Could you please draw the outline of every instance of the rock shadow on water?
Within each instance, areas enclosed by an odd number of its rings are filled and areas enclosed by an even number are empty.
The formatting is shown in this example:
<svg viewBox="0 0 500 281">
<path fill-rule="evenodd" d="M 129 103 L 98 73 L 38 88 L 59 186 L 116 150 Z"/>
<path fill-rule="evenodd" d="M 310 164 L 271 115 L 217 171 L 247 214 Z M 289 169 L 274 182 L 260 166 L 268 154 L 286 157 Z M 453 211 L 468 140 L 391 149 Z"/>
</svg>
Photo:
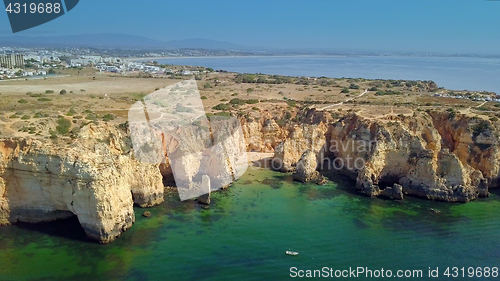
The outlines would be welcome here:
<svg viewBox="0 0 500 281">
<path fill-rule="evenodd" d="M 362 219 L 357 218 L 353 218 L 353 223 L 356 228 L 356 229 L 361 230 L 369 229 L 371 227 L 366 223 L 361 220 Z"/>
<path fill-rule="evenodd" d="M 439 219 L 435 219 L 436 215 L 430 212 L 426 213 L 420 213 L 416 215 L 410 215 L 404 212 L 397 211 L 390 216 L 381 219 L 381 225 L 385 228 L 395 232 L 406 232 L 411 231 L 421 235 L 443 238 L 451 238 L 459 233 L 450 228 L 462 218 L 459 217 L 452 217 L 444 215 Z"/>
<path fill-rule="evenodd" d="M 141 270 L 135 269 L 131 269 L 133 270 L 130 270 L 125 279 L 127 280 L 134 281 L 145 281 L 152 280 L 147 273 Z"/>
<path fill-rule="evenodd" d="M 88 239 L 86 234 L 77 217 L 78 216 L 72 216 L 65 219 L 60 219 L 55 221 L 38 223 L 30 223 L 18 222 L 13 226 L 21 229 L 36 232 L 55 237 L 58 237 L 73 240 L 91 243 L 96 243 Z"/>
<path fill-rule="evenodd" d="M 500 198 L 500 188 L 496 188 L 494 189 L 490 189 L 489 192 L 496 197 L 497 197 L 497 200 L 499 196 Z"/>
<path fill-rule="evenodd" d="M 274 178 L 275 177 L 271 178 L 265 178 L 265 179 L 261 181 L 261 184 L 267 185 L 274 189 L 280 189 L 283 185 L 283 180 L 278 178 Z"/>
<path fill-rule="evenodd" d="M 332 199 L 341 195 L 344 193 L 336 188 L 327 186 L 319 186 L 313 183 L 309 183 L 305 184 L 301 183 L 298 189 L 299 194 L 300 194 L 305 197 L 309 200 L 315 200 Z"/>
<path fill-rule="evenodd" d="M 206 212 L 201 214 L 200 218 L 203 223 L 207 223 L 211 224 L 220 220 L 223 218 L 223 215 Z"/>
</svg>

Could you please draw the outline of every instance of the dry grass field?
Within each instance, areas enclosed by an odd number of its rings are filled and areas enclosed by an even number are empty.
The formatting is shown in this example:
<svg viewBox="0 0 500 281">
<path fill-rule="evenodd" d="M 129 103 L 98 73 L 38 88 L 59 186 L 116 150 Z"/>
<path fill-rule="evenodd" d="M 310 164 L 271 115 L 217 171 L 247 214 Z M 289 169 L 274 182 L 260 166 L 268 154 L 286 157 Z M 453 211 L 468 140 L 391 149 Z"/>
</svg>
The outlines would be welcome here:
<svg viewBox="0 0 500 281">
<path fill-rule="evenodd" d="M 249 119 L 260 118 L 265 112 L 279 120 L 294 119 L 298 113 L 305 108 L 323 109 L 331 112 L 333 116 L 339 116 L 346 112 L 353 111 L 370 118 L 381 118 L 390 115 L 412 115 L 414 111 L 422 111 L 432 109 L 451 110 L 482 118 L 495 118 L 500 112 L 495 103 L 434 96 L 438 92 L 445 92 L 445 89 L 429 88 L 427 84 L 411 85 L 399 82 L 378 80 L 310 78 L 306 81 L 297 79 L 283 83 L 247 83 L 238 81 L 238 75 L 233 73 L 210 73 L 203 76 L 197 83 L 201 98 L 207 113 L 216 114 L 231 114 Z M 140 78 L 95 72 L 92 68 L 79 71 L 73 70 L 63 72 L 56 76 L 39 79 L 0 80 L 0 137 L 30 137 L 50 138 L 67 137 L 81 126 L 89 122 L 109 122 L 113 124 L 120 124 L 126 122 L 129 108 L 137 101 L 157 90 L 182 81 L 181 79 L 159 78 Z"/>
</svg>

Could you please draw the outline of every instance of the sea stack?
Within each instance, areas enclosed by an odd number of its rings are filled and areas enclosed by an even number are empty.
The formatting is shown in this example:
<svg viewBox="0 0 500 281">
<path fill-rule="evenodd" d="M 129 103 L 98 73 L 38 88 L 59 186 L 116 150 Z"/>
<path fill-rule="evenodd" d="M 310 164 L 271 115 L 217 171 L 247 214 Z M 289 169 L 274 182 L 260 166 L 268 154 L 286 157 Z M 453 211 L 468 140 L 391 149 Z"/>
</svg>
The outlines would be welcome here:
<svg viewBox="0 0 500 281">
<path fill-rule="evenodd" d="M 210 179 L 207 175 L 203 175 L 202 178 L 201 186 L 201 190 L 205 191 L 206 193 L 199 197 L 198 200 L 198 201 L 200 204 L 209 205 L 211 200 L 210 199 L 211 188 L 210 185 Z"/>
</svg>

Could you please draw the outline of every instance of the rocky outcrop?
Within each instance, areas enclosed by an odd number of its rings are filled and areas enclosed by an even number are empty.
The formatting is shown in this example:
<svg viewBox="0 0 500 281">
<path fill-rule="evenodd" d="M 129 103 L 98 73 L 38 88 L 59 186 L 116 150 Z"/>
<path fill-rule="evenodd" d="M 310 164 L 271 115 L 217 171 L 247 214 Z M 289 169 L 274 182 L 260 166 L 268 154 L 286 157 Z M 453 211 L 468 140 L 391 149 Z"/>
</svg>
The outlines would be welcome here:
<svg viewBox="0 0 500 281">
<path fill-rule="evenodd" d="M 383 190 L 380 192 L 380 196 L 384 196 L 391 199 L 399 200 L 403 200 L 404 197 L 403 192 L 403 188 L 402 186 L 398 184 L 394 184 L 393 187 L 387 187 Z"/>
<path fill-rule="evenodd" d="M 88 237 L 103 243 L 111 242 L 124 231 L 131 227 L 135 220 L 133 209 L 134 202 L 141 206 L 151 206 L 163 202 L 163 184 L 157 165 L 140 163 L 125 152 L 123 137 L 120 131 L 111 126 L 90 124 L 82 128 L 77 138 L 69 143 L 61 141 L 53 143 L 35 139 L 8 139 L 0 140 L 0 223 L 7 224 L 18 222 L 43 222 L 76 215 Z"/>
<path fill-rule="evenodd" d="M 498 188 L 500 168 L 500 148 L 497 131 L 490 121 L 446 112 L 418 113 L 411 117 L 405 116 L 390 116 L 376 119 L 366 118 L 351 112 L 336 122 L 325 125 L 330 119 L 325 113 L 309 110 L 300 124 L 287 123 L 285 127 L 288 131 L 284 140 L 276 146 L 272 164 L 273 169 L 285 172 L 295 171 L 293 176 L 297 180 L 306 182 L 314 178 L 316 170 L 313 163 L 317 162 L 318 170 L 337 170 L 356 181 L 356 189 L 371 197 L 382 196 L 402 200 L 405 195 L 409 195 L 451 202 L 468 202 L 477 198 L 489 196 L 489 188 Z"/>
<path fill-rule="evenodd" d="M 316 125 L 302 124 L 293 126 L 290 130 L 288 137 L 276 147 L 274 156 L 272 162 L 272 168 L 279 171 L 288 172 L 293 171 L 297 163 L 305 151 L 309 150 L 321 159 L 323 154 L 323 148 L 325 144 L 325 133 L 327 130 L 327 126 L 321 122 L 322 123 Z"/>
<path fill-rule="evenodd" d="M 211 194 L 210 179 L 207 175 L 203 175 L 205 176 L 202 176 L 201 189 L 205 191 L 206 193 L 202 195 L 198 198 L 198 201 L 200 204 L 209 205 L 211 201 L 210 198 Z"/>
<path fill-rule="evenodd" d="M 499 150 L 494 134 L 490 132 L 491 126 L 484 125 L 490 121 L 470 119 L 464 116 L 449 116 L 445 113 L 435 113 L 428 115 L 424 113 L 414 117 L 395 117 L 389 120 L 375 120 L 365 119 L 355 114 L 350 114 L 330 126 L 327 136 L 328 157 L 332 160 L 328 167 L 339 170 L 355 179 L 357 189 L 370 196 L 377 196 L 381 193 L 393 197 L 393 191 L 383 191 L 395 183 L 402 185 L 404 194 L 452 202 L 467 202 L 488 194 L 488 185 L 498 176 Z M 477 126 L 483 128 L 480 133 Z"/>
<path fill-rule="evenodd" d="M 186 200 L 196 198 L 206 193 L 203 180 L 208 176 L 210 191 L 226 188 L 243 174 L 248 166 L 246 144 L 240 124 L 236 118 L 220 118 L 214 117 L 209 120 L 204 120 L 198 124 L 189 124 L 178 128 L 174 131 L 158 133 L 163 143 L 165 161 L 160 167 L 164 176 L 173 177 L 181 199 Z"/>
<path fill-rule="evenodd" d="M 245 119 L 240 119 L 245 140 L 246 140 L 247 151 L 270 153 L 274 152 L 275 148 L 280 143 L 286 138 L 289 132 L 286 127 L 280 127 L 276 122 L 271 116 L 267 116 L 262 118 L 262 120 L 253 121 L 249 122 Z"/>
<path fill-rule="evenodd" d="M 300 181 L 306 183 L 311 181 L 318 184 L 322 184 L 326 181 L 323 177 L 317 170 L 318 165 L 317 160 L 317 154 L 311 150 L 306 150 L 303 154 L 300 159 L 296 164 L 296 169 L 293 175 L 294 180 Z"/>
</svg>

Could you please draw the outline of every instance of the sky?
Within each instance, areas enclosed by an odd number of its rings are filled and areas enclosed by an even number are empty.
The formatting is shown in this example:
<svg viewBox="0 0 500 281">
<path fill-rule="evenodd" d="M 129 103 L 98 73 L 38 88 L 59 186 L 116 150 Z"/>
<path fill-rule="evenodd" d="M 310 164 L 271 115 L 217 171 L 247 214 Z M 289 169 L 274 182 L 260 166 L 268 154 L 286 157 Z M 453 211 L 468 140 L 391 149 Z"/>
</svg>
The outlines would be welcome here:
<svg viewBox="0 0 500 281">
<path fill-rule="evenodd" d="M 248 46 L 259 46 L 281 48 L 296 48 L 307 49 L 314 48 L 436 53 L 500 54 L 500 1 L 474 0 L 305 0 L 254 0 L 250 1 L 236 0 L 175 0 L 81 0 L 77 6 L 67 14 L 48 23 L 16 34 L 30 36 L 46 36 L 101 33 L 116 33 L 138 35 L 165 41 L 198 38 L 202 38 L 228 42 Z M 6 13 L 0 13 L 0 36 L 12 35 Z"/>
</svg>

